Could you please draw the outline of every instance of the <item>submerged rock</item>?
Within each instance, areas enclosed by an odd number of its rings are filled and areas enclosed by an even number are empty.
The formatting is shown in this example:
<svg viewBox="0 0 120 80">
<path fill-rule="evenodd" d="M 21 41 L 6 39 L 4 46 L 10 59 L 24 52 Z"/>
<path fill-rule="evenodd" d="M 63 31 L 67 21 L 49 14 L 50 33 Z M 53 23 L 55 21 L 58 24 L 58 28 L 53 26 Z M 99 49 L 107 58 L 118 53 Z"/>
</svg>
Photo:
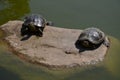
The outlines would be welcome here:
<svg viewBox="0 0 120 80">
<path fill-rule="evenodd" d="M 72 67 L 84 65 L 95 64 L 95 63 L 103 60 L 107 51 L 108 48 L 104 45 L 103 44 L 101 45 L 96 49 L 92 50 L 84 49 L 76 44 L 78 42 L 76 42 L 79 36 L 82 31 L 82 30 L 73 29 L 69 29 L 61 28 L 50 26 L 46 26 L 43 33 L 44 34 L 43 37 L 37 37 L 34 35 L 30 36 L 26 38 L 24 38 L 19 34 L 21 34 L 20 31 L 21 28 L 23 23 L 22 21 L 9 21 L 9 22 L 5 24 L 0 27 L 7 35 L 5 38 L 5 39 L 16 53 L 16 55 L 17 55 L 23 59 L 24 59 L 30 62 L 40 64 L 49 67 Z"/>
</svg>

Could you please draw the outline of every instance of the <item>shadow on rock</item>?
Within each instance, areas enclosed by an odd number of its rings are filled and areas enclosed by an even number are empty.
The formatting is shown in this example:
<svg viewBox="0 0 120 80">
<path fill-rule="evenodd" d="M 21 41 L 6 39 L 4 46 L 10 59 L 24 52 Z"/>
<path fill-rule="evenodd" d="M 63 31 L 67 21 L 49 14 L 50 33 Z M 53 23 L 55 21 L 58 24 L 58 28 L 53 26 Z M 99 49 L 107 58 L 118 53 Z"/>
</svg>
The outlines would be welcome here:
<svg viewBox="0 0 120 80">
<path fill-rule="evenodd" d="M 20 40 L 22 41 L 27 40 L 33 35 L 26 35 Z"/>
</svg>

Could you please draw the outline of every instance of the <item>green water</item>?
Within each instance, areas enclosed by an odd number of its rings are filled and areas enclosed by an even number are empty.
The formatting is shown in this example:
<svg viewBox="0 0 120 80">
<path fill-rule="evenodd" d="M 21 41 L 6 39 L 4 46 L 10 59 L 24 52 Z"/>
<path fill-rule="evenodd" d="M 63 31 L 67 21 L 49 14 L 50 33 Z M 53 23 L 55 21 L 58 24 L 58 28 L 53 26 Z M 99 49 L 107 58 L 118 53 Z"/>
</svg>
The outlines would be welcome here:
<svg viewBox="0 0 120 80">
<path fill-rule="evenodd" d="M 111 46 L 106 57 L 103 62 L 100 63 L 95 65 L 89 66 L 79 67 L 81 68 L 58 70 L 51 70 L 47 68 L 38 65 L 34 65 L 23 60 L 22 60 L 9 51 L 7 45 L 2 41 L 2 37 L 1 34 L 3 33 L 0 33 L 0 80 L 120 80 L 120 64 L 119 60 L 120 54 L 120 40 L 119 42 L 120 36 L 120 31 L 119 33 L 120 27 L 120 1 L 118 0 L 50 0 L 0 0 L 0 24 L 4 24 L 6 22 L 10 20 L 14 20 L 18 19 L 20 20 L 24 18 L 22 17 L 30 13 L 39 13 L 43 15 L 46 19 L 54 22 L 55 26 L 61 27 L 72 28 L 76 28 L 81 29 L 93 26 L 95 26 L 101 29 L 109 35 L 113 36 L 115 37 L 110 37 L 111 41 Z"/>
</svg>

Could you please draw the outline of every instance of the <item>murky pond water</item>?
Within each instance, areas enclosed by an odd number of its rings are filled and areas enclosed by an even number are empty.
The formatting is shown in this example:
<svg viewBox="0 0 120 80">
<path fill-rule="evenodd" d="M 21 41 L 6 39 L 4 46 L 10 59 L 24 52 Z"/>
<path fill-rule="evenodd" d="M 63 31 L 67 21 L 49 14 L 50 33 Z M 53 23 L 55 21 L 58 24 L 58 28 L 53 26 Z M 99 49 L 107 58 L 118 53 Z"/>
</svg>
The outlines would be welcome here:
<svg viewBox="0 0 120 80">
<path fill-rule="evenodd" d="M 113 36 L 116 38 L 110 37 L 111 41 L 111 46 L 106 57 L 104 61 L 96 65 L 90 66 L 86 66 L 74 69 L 54 70 L 50 70 L 46 68 L 36 65 L 31 64 L 20 59 L 16 56 L 13 53 L 9 52 L 7 45 L 0 39 L 0 80 L 9 80 L 7 79 L 16 80 L 120 80 L 120 64 L 119 60 L 120 54 L 119 55 L 120 49 L 120 40 L 119 42 L 120 36 L 120 31 L 119 33 L 120 27 L 120 1 L 118 0 L 50 0 L 0 0 L 0 25 L 1 25 L 10 20 L 14 20 L 18 19 L 21 20 L 26 14 L 33 13 L 39 13 L 43 15 L 46 19 L 54 22 L 55 26 L 61 27 L 82 29 L 93 26 L 97 27 L 101 29 L 109 35 Z M 1 36 L 0 34 L 0 38 L 2 38 Z"/>
</svg>

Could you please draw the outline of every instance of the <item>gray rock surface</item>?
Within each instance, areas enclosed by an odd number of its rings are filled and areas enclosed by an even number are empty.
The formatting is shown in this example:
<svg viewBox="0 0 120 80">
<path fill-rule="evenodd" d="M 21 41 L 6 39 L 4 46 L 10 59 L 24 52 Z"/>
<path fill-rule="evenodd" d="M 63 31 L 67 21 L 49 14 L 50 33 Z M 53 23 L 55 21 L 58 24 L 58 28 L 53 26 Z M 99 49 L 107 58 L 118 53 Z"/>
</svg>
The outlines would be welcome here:
<svg viewBox="0 0 120 80">
<path fill-rule="evenodd" d="M 80 34 L 82 30 L 73 29 L 69 29 L 61 28 L 50 26 L 46 26 L 46 27 L 43 34 L 44 34 L 43 37 L 37 37 L 34 35 L 27 39 L 21 41 L 22 37 L 21 35 L 20 37 L 20 30 L 22 26 L 23 21 L 9 21 L 9 22 L 5 24 L 0 27 L 7 35 L 5 38 L 5 39 L 13 49 L 19 57 L 25 57 L 21 59 L 26 59 L 26 60 L 31 62 L 36 63 L 50 67 L 71 67 L 85 65 L 94 64 L 98 62 L 103 60 L 107 51 L 107 47 L 103 45 L 102 45 L 98 48 L 94 50 L 89 50 L 81 51 L 81 48 L 77 48 L 75 44 L 77 39 Z"/>
</svg>

